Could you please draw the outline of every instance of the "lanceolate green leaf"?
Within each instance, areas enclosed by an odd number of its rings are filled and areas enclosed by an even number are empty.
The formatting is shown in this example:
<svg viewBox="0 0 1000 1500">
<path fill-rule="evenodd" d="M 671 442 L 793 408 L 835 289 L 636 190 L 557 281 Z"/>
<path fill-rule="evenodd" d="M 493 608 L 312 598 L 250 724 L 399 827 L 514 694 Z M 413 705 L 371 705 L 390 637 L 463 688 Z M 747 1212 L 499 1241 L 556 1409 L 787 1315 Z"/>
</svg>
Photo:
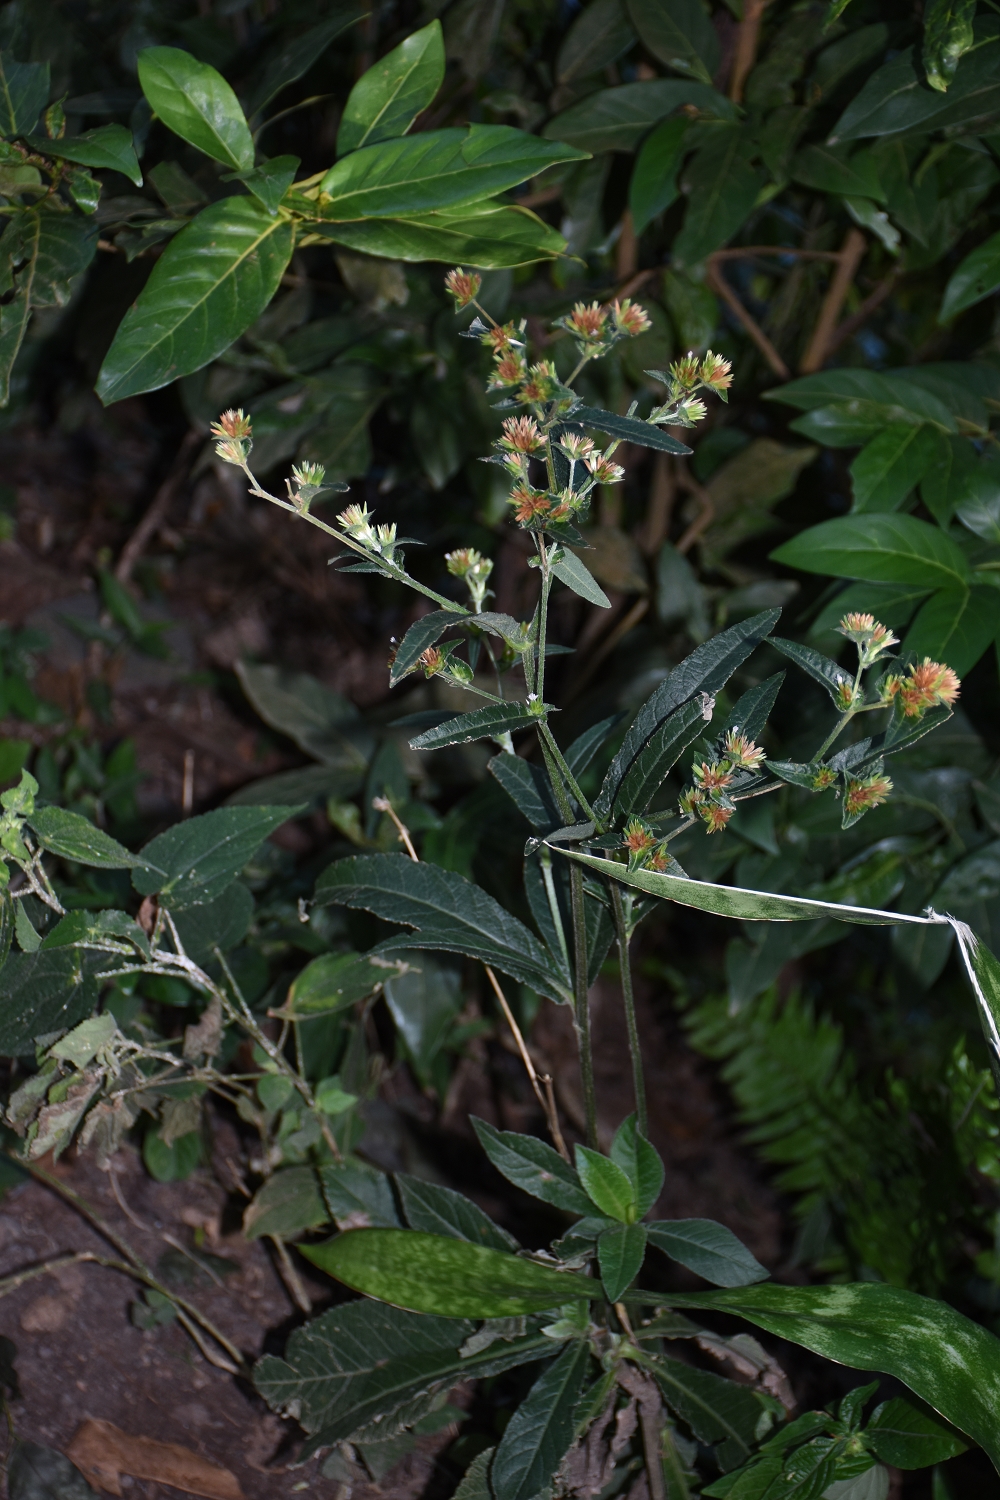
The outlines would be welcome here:
<svg viewBox="0 0 1000 1500">
<path fill-rule="evenodd" d="M 676 709 L 655 732 L 631 764 L 622 781 L 614 802 L 614 812 L 616 817 L 635 811 L 643 812 L 647 809 L 666 776 L 688 745 L 706 730 L 706 706 L 696 698 Z"/>
<path fill-rule="evenodd" d="M 636 233 L 641 233 L 654 218 L 674 202 L 678 194 L 677 173 L 683 159 L 686 133 L 690 122 L 684 116 L 667 119 L 649 135 L 639 151 L 629 185 L 629 205 Z"/>
<path fill-rule="evenodd" d="M 617 1302 L 639 1273 L 644 1259 L 647 1237 L 647 1226 L 640 1223 L 628 1224 L 618 1224 L 603 1230 L 597 1241 L 598 1257 L 601 1279 L 607 1298 L 610 1302 Z"/>
<path fill-rule="evenodd" d="M 735 1468 L 749 1457 L 759 1416 L 759 1402 L 751 1391 L 708 1371 L 699 1370 L 670 1357 L 658 1359 L 652 1366 L 652 1372 L 669 1407 L 688 1424 L 700 1442 L 719 1444 L 716 1455 L 724 1471 Z"/>
<path fill-rule="evenodd" d="M 948 125 L 955 125 L 995 112 L 1000 94 L 1000 50 L 988 36 L 982 45 L 963 58 L 946 94 L 927 87 L 916 64 L 913 48 L 908 48 L 872 74 L 850 103 L 829 137 L 829 144 L 875 136 L 889 136 L 912 132 L 922 133 Z"/>
<path fill-rule="evenodd" d="M 1000 231 L 973 249 L 959 264 L 947 284 L 939 316 L 939 322 L 946 323 L 1000 288 Z"/>
<path fill-rule="evenodd" d="M 558 579 L 575 593 L 590 603 L 602 608 L 611 608 L 611 602 L 584 563 L 570 550 L 566 549 L 553 565 L 553 572 Z"/>
<path fill-rule="evenodd" d="M 822 1287 L 788 1287 L 771 1284 L 704 1294 L 685 1294 L 669 1298 L 671 1305 L 719 1310 L 741 1316 L 772 1333 L 854 1369 L 879 1371 L 902 1381 L 948 1421 L 979 1443 L 1000 1469 L 1000 1440 L 995 1415 L 1000 1403 L 1000 1339 L 949 1306 L 904 1289 L 874 1282 Z"/>
<path fill-rule="evenodd" d="M 662 62 L 677 71 L 691 75 L 708 85 L 719 64 L 719 42 L 708 13 L 699 0 L 629 0 L 628 8 L 633 23 L 646 47 Z"/>
<path fill-rule="evenodd" d="M 247 113 L 252 115 L 262 110 L 281 91 L 308 71 L 339 34 L 359 21 L 366 13 L 362 7 L 347 3 L 339 6 L 323 21 L 276 47 L 270 45 L 266 50 L 266 66 L 259 80 L 250 91 L 247 103 Z"/>
<path fill-rule="evenodd" d="M 769 643 L 826 688 L 837 707 L 843 709 L 838 690 L 843 686 L 849 693 L 853 685 L 853 676 L 827 657 L 809 647 L 778 637 L 772 636 Z"/>
<path fill-rule="evenodd" d="M 888 512 L 898 509 L 921 480 L 937 456 L 940 441 L 947 442 L 937 430 L 929 426 L 914 427 L 907 424 L 890 424 L 883 432 L 869 442 L 851 465 L 855 512 L 872 511 Z"/>
<path fill-rule="evenodd" d="M 564 254 L 567 246 L 563 236 L 527 208 L 486 202 L 383 218 L 361 219 L 349 222 L 322 222 L 311 226 L 313 231 L 359 252 L 410 262 L 430 260 L 465 264 L 487 269 L 514 267 Z"/>
<path fill-rule="evenodd" d="M 234 92 L 218 71 L 179 48 L 157 46 L 144 49 L 138 56 L 139 81 L 151 108 L 173 132 L 215 160 L 236 171 L 248 171 L 254 164 L 254 147 L 248 124 Z"/>
<path fill-rule="evenodd" d="M 589 1197 L 602 1213 L 622 1223 L 633 1223 L 637 1217 L 636 1190 L 623 1168 L 598 1151 L 576 1144 L 576 1161 L 577 1173 Z"/>
<path fill-rule="evenodd" d="M 969 589 L 940 589 L 923 604 L 903 639 L 902 651 L 918 659 L 928 656 L 948 664 L 962 677 L 971 669 L 997 637 L 1000 599 L 994 586 L 979 585 Z"/>
<path fill-rule="evenodd" d="M 109 124 L 76 136 L 52 140 L 47 137 L 31 136 L 26 139 L 39 152 L 96 169 L 114 170 L 126 176 L 138 186 L 142 186 L 142 174 L 137 159 L 131 131 L 118 124 Z"/>
<path fill-rule="evenodd" d="M 932 1413 L 908 1400 L 897 1397 L 881 1404 L 874 1412 L 865 1427 L 865 1436 L 882 1462 L 904 1469 L 920 1468 L 943 1462 L 963 1451 L 965 1447 L 953 1429 L 940 1422 Z"/>
<path fill-rule="evenodd" d="M 586 153 L 557 142 L 548 141 L 507 126 L 473 125 L 467 129 L 453 128 L 380 143 L 362 148 L 339 161 L 322 180 L 319 200 L 321 217 L 345 222 L 368 216 L 390 217 L 480 201 L 515 186 L 552 165 L 583 158 Z"/>
<path fill-rule="evenodd" d="M 493 737 L 539 723 L 540 716 L 531 712 L 527 704 L 516 702 L 490 703 L 470 713 L 459 715 L 417 736 L 410 744 L 411 749 L 431 750 L 488 737 Z"/>
<path fill-rule="evenodd" d="M 344 108 L 337 139 L 338 154 L 342 155 L 379 141 L 404 135 L 418 114 L 431 104 L 444 78 L 445 50 L 440 20 L 434 21 L 412 34 L 369 69 L 354 86 Z"/>
<path fill-rule="evenodd" d="M 911 583 L 918 586 L 964 588 L 970 572 L 965 555 L 940 528 L 906 514 L 869 514 L 861 516 L 847 516 L 820 523 L 779 547 L 772 555 L 775 560 L 803 571 L 830 574 L 876 582 Z"/>
<path fill-rule="evenodd" d="M 271 213 L 253 197 L 237 195 L 211 205 L 174 238 L 156 264 L 148 282 L 119 327 L 99 374 L 97 391 L 105 405 L 143 391 L 156 389 L 200 368 L 223 352 L 262 312 L 276 292 L 293 250 L 293 226 L 289 220 Z"/>
<path fill-rule="evenodd" d="M 669 1257 L 716 1285 L 729 1287 L 746 1285 L 766 1279 L 769 1273 L 729 1229 L 711 1220 L 700 1219 L 656 1221 L 648 1225 L 649 1241 Z"/>
<path fill-rule="evenodd" d="M 475 1204 L 459 1192 L 404 1173 L 396 1173 L 395 1180 L 406 1222 L 411 1229 L 438 1235 L 444 1235 L 509 1253 L 518 1249 L 517 1241 L 497 1224 Z"/>
<path fill-rule="evenodd" d="M 575 1437 L 575 1409 L 591 1359 L 589 1344 L 585 1341 L 573 1342 L 565 1347 L 557 1359 L 538 1379 L 509 1422 L 494 1455 L 490 1470 L 491 1489 L 505 1500 L 534 1500 L 549 1484 Z"/>
<path fill-rule="evenodd" d="M 70 301 L 73 280 L 88 266 L 96 251 L 98 231 L 96 223 L 77 214 L 62 212 L 56 205 L 21 209 L 10 218 L 0 240 L 0 290 L 14 293 L 13 299 L 0 307 L 0 407 L 8 403 L 12 369 L 28 330 L 32 312 L 37 308 L 64 306 Z"/>
<path fill-rule="evenodd" d="M 323 1244 L 302 1250 L 315 1265 L 356 1291 L 411 1311 L 455 1317 L 486 1318 L 517 1316 L 545 1310 L 576 1299 L 589 1299 L 601 1294 L 590 1278 L 559 1271 L 516 1256 L 459 1239 L 409 1230 L 360 1229 L 348 1231 Z"/>
<path fill-rule="evenodd" d="M 30 133 L 34 128 L 40 113 L 48 101 L 50 85 L 50 66 L 48 62 L 19 63 L 7 52 L 0 55 L 0 136 L 9 137 Z"/>
<path fill-rule="evenodd" d="M 80 814 L 64 809 L 50 806 L 36 809 L 27 820 L 37 837 L 42 848 L 56 855 L 85 865 L 109 869 L 133 868 L 144 864 L 142 857 L 132 854 L 119 843 Z"/>
<path fill-rule="evenodd" d="M 465 954 L 490 964 L 558 1002 L 570 998 L 561 980 L 552 970 L 548 955 L 532 932 L 479 887 L 458 874 L 424 862 L 417 863 L 400 854 L 356 856 L 333 863 L 317 880 L 315 898 L 319 904 L 342 904 L 369 910 L 389 921 L 416 928 L 417 933 L 379 945 L 383 953 L 397 947 L 437 949 Z"/>
<path fill-rule="evenodd" d="M 500 1131 L 486 1121 L 471 1115 L 471 1121 L 483 1148 L 492 1164 L 513 1184 L 535 1197 L 565 1211 L 585 1216 L 592 1212 L 593 1205 L 581 1185 L 574 1169 L 550 1146 L 535 1137 L 510 1131 Z"/>
<path fill-rule="evenodd" d="M 683 456 L 690 454 L 692 450 L 655 424 L 634 418 L 613 413 L 600 408 L 581 406 L 574 409 L 569 420 L 573 424 L 579 424 L 599 430 L 614 438 L 661 451 Z"/>
<path fill-rule="evenodd" d="M 142 895 L 159 893 L 164 904 L 180 909 L 213 901 L 227 887 L 272 832 L 304 809 L 284 806 L 273 806 L 221 808 L 174 825 L 144 846 L 141 863 L 133 870 L 132 883 Z"/>
<path fill-rule="evenodd" d="M 536 830 L 546 832 L 557 828 L 561 820 L 554 805 L 545 775 L 541 769 L 520 757 L 506 752 L 491 758 L 488 769 Z"/>
<path fill-rule="evenodd" d="M 674 243 L 674 254 L 681 263 L 692 265 L 723 245 L 739 228 L 753 207 L 763 179 L 752 164 L 754 149 L 744 129 L 736 124 L 720 128 L 698 151 L 684 172 L 685 185 L 689 188 L 689 202 L 683 226 Z"/>
<path fill-rule="evenodd" d="M 958 430 L 953 413 L 937 394 L 903 372 L 881 372 L 851 368 L 828 370 L 790 382 L 767 393 L 768 398 L 807 411 L 832 404 L 842 405 L 849 412 L 857 407 L 880 427 L 893 422 L 915 424 L 928 423 L 950 433 Z"/>
<path fill-rule="evenodd" d="M 736 110 L 725 97 L 704 84 L 685 80 L 656 80 L 622 85 L 590 95 L 554 118 L 545 128 L 545 134 L 553 139 L 565 141 L 594 153 L 612 150 L 631 151 L 654 125 L 680 107 L 690 105 L 722 119 L 734 119 Z"/>
<path fill-rule="evenodd" d="M 629 20 L 623 0 L 593 0 L 577 15 L 560 47 L 556 64 L 556 81 L 563 84 L 578 78 L 585 78 L 609 66 L 636 41 L 635 34 Z"/>
</svg>

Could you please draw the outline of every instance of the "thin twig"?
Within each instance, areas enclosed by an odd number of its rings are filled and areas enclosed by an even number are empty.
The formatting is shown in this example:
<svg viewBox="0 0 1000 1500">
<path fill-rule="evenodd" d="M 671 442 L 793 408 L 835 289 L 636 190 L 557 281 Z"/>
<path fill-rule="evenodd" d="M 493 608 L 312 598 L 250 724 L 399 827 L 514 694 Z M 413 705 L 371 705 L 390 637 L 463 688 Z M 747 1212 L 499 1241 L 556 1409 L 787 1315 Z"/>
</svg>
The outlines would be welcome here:
<svg viewBox="0 0 1000 1500">
<path fill-rule="evenodd" d="M 276 1250 L 281 1275 L 287 1289 L 297 1307 L 308 1316 L 312 1311 L 311 1300 L 299 1276 L 283 1239 L 278 1234 L 268 1236 Z"/>
<path fill-rule="evenodd" d="M 708 528 L 714 519 L 716 514 L 714 501 L 711 494 L 704 486 L 700 485 L 686 469 L 679 467 L 678 484 L 695 497 L 700 507 L 699 514 L 689 525 L 677 543 L 676 550 L 684 556 Z"/>
<path fill-rule="evenodd" d="M 723 300 L 743 326 L 776 375 L 783 381 L 790 379 L 791 372 L 770 340 L 733 291 L 716 263 L 717 255 L 709 255 L 706 264 L 706 282 Z"/>
<path fill-rule="evenodd" d="M 156 492 L 146 512 L 123 549 L 115 569 L 115 578 L 121 582 L 127 582 L 144 549 L 165 521 L 170 505 L 187 476 L 195 449 L 201 441 L 201 435 L 192 428 L 185 436 L 167 475 Z"/>
<path fill-rule="evenodd" d="M 411 860 L 415 862 L 420 862 L 408 828 L 401 821 L 388 799 L 383 797 L 377 797 L 372 800 L 372 805 L 375 810 L 388 815 L 396 828 L 400 840 L 404 845 Z"/>
<path fill-rule="evenodd" d="M 566 1162 L 570 1164 L 570 1156 L 560 1129 L 552 1092 L 552 1079 L 547 1074 L 544 1079 L 539 1077 L 519 1027 L 503 991 L 491 966 L 484 964 L 485 973 L 497 997 L 513 1036 L 533 1089 L 546 1117 L 549 1130 L 557 1150 Z M 548 1086 L 543 1093 L 543 1083 Z"/>
<path fill-rule="evenodd" d="M 842 306 L 867 248 L 867 241 L 857 228 L 853 227 L 847 233 L 839 255 L 838 261 L 825 296 L 810 340 L 800 362 L 799 373 L 807 374 L 819 371 L 828 356 L 830 341 L 835 333 Z"/>
<path fill-rule="evenodd" d="M 874 289 L 853 314 L 838 325 L 828 341 L 826 348 L 826 357 L 829 358 L 848 339 L 858 331 L 877 308 L 892 292 L 901 273 L 901 268 L 897 265 Z"/>
<path fill-rule="evenodd" d="M 735 103 L 742 102 L 745 83 L 754 65 L 757 53 L 761 23 L 766 0 L 746 0 L 738 32 L 737 42 L 729 87 L 729 98 Z"/>
</svg>

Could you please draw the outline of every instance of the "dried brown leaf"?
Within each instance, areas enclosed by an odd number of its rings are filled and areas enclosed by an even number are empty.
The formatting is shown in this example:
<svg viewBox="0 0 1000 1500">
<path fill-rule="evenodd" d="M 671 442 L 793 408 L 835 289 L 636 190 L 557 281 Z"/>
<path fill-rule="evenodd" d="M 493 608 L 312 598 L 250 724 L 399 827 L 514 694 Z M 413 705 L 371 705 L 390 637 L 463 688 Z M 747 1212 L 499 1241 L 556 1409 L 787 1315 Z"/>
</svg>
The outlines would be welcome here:
<svg viewBox="0 0 1000 1500">
<path fill-rule="evenodd" d="M 66 1455 L 84 1474 L 91 1485 L 115 1496 L 122 1496 L 121 1475 L 168 1485 L 208 1500 L 243 1500 L 239 1482 L 230 1471 L 177 1444 L 127 1434 L 110 1422 L 89 1418 L 77 1429 Z"/>
</svg>

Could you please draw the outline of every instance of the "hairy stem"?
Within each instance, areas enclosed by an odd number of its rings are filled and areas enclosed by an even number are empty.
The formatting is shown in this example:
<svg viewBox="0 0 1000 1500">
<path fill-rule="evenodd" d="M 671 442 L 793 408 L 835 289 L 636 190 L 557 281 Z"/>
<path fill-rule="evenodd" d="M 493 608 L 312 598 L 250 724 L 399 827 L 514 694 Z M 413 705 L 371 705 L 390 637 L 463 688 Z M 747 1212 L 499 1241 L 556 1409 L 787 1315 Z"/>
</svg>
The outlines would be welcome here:
<svg viewBox="0 0 1000 1500">
<path fill-rule="evenodd" d="M 621 987 L 632 1066 L 638 1132 L 646 1137 L 648 1125 L 646 1098 L 640 1043 L 636 1021 L 629 949 L 629 938 L 626 914 L 620 886 L 617 881 L 611 881 L 613 910 L 620 960 Z"/>
<path fill-rule="evenodd" d="M 588 971 L 589 967 L 583 875 L 581 867 L 574 861 L 570 868 L 571 908 L 573 918 L 574 960 L 575 1027 L 577 1033 L 585 1111 L 587 1144 L 593 1149 L 598 1149 L 596 1113 L 596 1098 L 590 1025 Z"/>
<path fill-rule="evenodd" d="M 571 793 L 586 816 L 591 821 L 596 823 L 596 817 L 593 809 L 581 790 L 554 738 L 548 725 L 545 721 L 540 728 L 540 732 L 550 753 Z"/>
</svg>

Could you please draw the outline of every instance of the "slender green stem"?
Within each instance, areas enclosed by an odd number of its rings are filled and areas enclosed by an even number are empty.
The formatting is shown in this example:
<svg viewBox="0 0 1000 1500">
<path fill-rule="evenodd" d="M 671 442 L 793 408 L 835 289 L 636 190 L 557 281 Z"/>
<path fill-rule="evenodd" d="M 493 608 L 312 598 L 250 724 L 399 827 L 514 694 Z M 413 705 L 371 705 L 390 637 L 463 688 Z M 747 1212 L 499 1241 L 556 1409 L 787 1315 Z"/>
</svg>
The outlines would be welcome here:
<svg viewBox="0 0 1000 1500">
<path fill-rule="evenodd" d="M 629 938 L 626 914 L 620 886 L 617 881 L 610 881 L 613 910 L 620 960 L 621 987 L 632 1066 L 638 1132 L 646 1137 L 648 1124 L 646 1098 L 640 1043 L 636 1021 L 629 949 Z"/>
<path fill-rule="evenodd" d="M 537 655 L 535 678 L 535 693 L 540 700 L 544 701 L 545 649 L 546 644 L 548 600 L 552 584 L 552 576 L 548 563 L 548 554 L 543 540 L 541 549 L 542 565 L 542 586 L 539 604 L 539 620 L 538 637 L 536 645 Z"/>
<path fill-rule="evenodd" d="M 562 956 L 566 964 L 567 972 L 570 968 L 569 953 L 552 872 L 551 852 L 547 846 L 543 846 L 539 852 L 539 859 L 551 916 Z"/>
<path fill-rule="evenodd" d="M 596 824 L 596 814 L 580 788 L 554 738 L 546 721 L 540 727 L 540 733 L 571 793 L 588 819 Z"/>
<path fill-rule="evenodd" d="M 851 709 L 844 713 L 820 747 L 815 753 L 814 760 L 819 760 L 824 756 L 846 726 L 854 716 L 855 710 Z"/>
<path fill-rule="evenodd" d="M 596 1114 L 596 1097 L 590 1024 L 588 971 L 589 961 L 586 927 L 585 901 L 582 868 L 574 860 L 570 869 L 571 907 L 573 919 L 574 961 L 575 1028 L 577 1033 L 585 1111 L 587 1145 L 593 1149 L 598 1149 Z"/>
</svg>

